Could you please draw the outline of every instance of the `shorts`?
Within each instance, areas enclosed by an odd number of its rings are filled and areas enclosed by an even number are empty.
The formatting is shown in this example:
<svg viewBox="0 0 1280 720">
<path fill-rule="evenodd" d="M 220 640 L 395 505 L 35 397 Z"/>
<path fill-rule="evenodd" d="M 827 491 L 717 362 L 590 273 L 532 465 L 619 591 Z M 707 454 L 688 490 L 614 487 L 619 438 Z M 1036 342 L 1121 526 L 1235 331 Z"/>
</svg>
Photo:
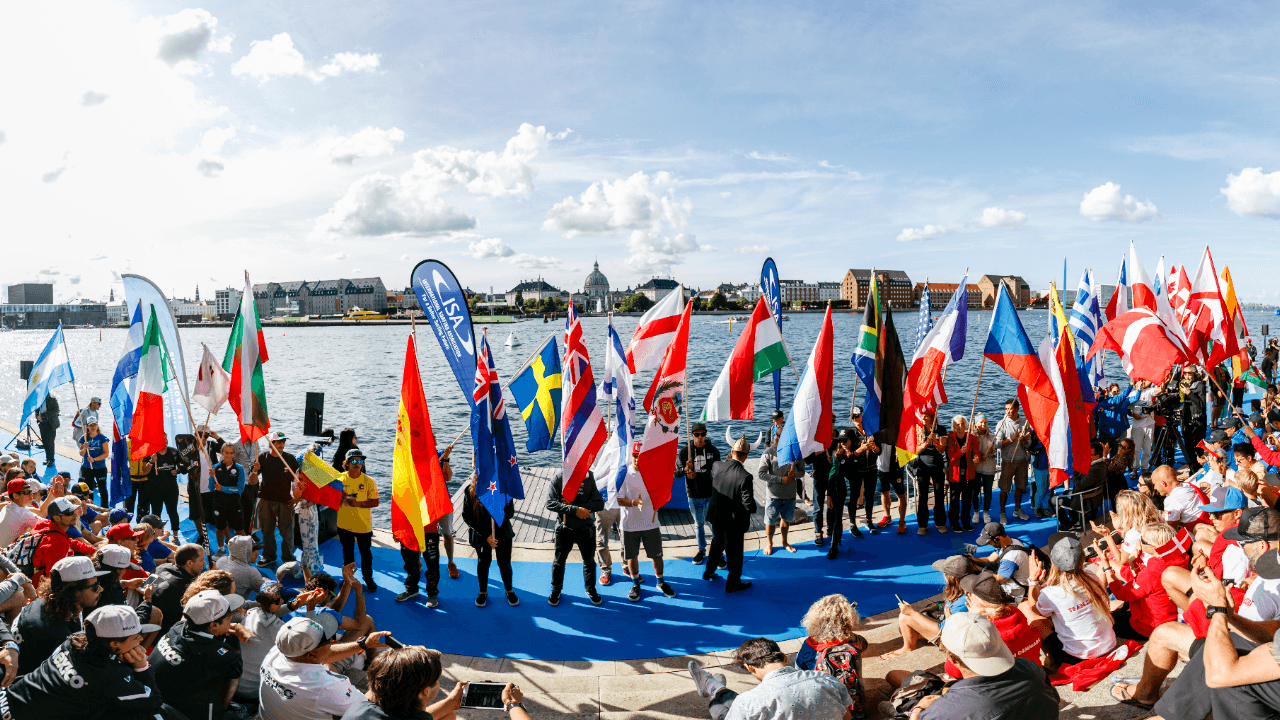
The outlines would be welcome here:
<svg viewBox="0 0 1280 720">
<path fill-rule="evenodd" d="M 1007 493 L 1012 485 L 1019 491 L 1023 491 L 1027 488 L 1028 480 L 1028 464 L 1026 460 L 1013 462 L 1006 462 L 1001 465 L 998 486 L 1002 494 Z"/>
<path fill-rule="evenodd" d="M 203 515 L 203 519 L 206 524 L 212 524 L 216 526 L 219 507 L 216 492 L 203 492 L 201 495 L 201 510 Z"/>
<path fill-rule="evenodd" d="M 905 490 L 902 473 L 898 472 L 877 472 L 879 491 L 881 493 L 888 493 L 891 491 L 895 493 L 900 497 L 905 497 Z"/>
<path fill-rule="evenodd" d="M 214 491 L 216 512 L 214 525 L 219 530 L 225 530 L 229 529 L 236 532 L 240 531 L 242 525 L 241 516 L 241 495 Z"/>
<path fill-rule="evenodd" d="M 796 500 L 792 499 L 769 499 L 766 510 L 766 525 L 771 526 L 775 526 L 779 524 L 779 520 L 789 525 L 794 521 Z"/>
<path fill-rule="evenodd" d="M 442 537 L 453 537 L 454 533 L 453 528 L 453 515 L 450 513 L 438 519 L 436 523 L 438 534 Z"/>
<path fill-rule="evenodd" d="M 624 559 L 629 560 L 638 558 L 639 550 L 642 543 L 647 557 L 654 560 L 663 558 L 661 534 L 661 528 L 653 528 L 645 531 L 623 531 L 622 536 Z"/>
<path fill-rule="evenodd" d="M 1042 649 L 1056 664 L 1061 665 L 1069 664 L 1074 665 L 1085 661 L 1085 659 L 1079 658 L 1069 654 L 1065 651 L 1064 646 L 1056 632 L 1044 638 L 1042 642 Z"/>
</svg>

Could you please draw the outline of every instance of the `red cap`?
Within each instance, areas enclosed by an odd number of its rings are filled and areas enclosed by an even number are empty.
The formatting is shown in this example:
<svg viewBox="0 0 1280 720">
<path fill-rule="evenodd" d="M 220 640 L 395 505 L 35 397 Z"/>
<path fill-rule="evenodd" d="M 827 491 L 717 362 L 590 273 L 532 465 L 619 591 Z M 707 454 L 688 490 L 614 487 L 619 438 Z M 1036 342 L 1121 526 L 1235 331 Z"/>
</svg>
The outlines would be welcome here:
<svg viewBox="0 0 1280 720">
<path fill-rule="evenodd" d="M 28 489 L 28 482 L 24 479 L 13 479 L 8 482 L 6 486 L 6 491 L 11 494 L 21 492 L 26 492 Z"/>
<path fill-rule="evenodd" d="M 632 446 L 632 454 L 640 454 L 642 446 L 642 441 L 635 441 Z"/>
<path fill-rule="evenodd" d="M 107 539 L 114 541 L 135 538 L 142 536 L 141 532 L 135 533 L 131 525 L 127 523 L 121 523 L 111 527 L 107 532 Z"/>
</svg>

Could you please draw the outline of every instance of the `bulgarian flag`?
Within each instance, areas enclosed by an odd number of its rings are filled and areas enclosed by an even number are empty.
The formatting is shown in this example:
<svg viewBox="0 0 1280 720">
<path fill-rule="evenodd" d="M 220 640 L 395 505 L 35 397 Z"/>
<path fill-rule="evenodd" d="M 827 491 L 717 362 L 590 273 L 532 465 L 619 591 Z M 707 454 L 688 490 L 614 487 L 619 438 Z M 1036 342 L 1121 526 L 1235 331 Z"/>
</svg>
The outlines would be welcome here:
<svg viewBox="0 0 1280 720">
<path fill-rule="evenodd" d="M 301 463 L 302 479 L 302 498 L 318 505 L 322 505 L 335 510 L 340 508 L 343 495 L 342 475 L 331 465 L 325 462 L 312 452 L 306 452 L 303 457 Z"/>
<path fill-rule="evenodd" d="M 454 511 L 436 450 L 436 445 L 420 375 L 413 335 L 409 334 L 407 345 L 393 458 L 391 522 L 392 532 L 404 548 L 417 552 L 426 549 L 424 528 Z"/>
<path fill-rule="evenodd" d="M 791 364 L 783 343 L 777 321 L 773 318 L 766 300 L 761 296 L 752 315 L 713 387 L 701 415 L 701 421 L 740 420 L 753 418 L 753 383 L 760 378 Z"/>
<path fill-rule="evenodd" d="M 241 299 L 241 304 L 233 325 L 223 361 L 223 368 L 231 374 L 229 401 L 238 419 L 242 442 L 253 442 L 266 435 L 270 428 L 262 369 L 262 365 L 269 359 L 256 306 L 252 285 L 246 271 L 245 280 L 245 289 Z"/>
<path fill-rule="evenodd" d="M 167 389 L 166 371 L 168 358 L 165 352 L 155 309 L 151 306 L 149 319 L 144 334 L 139 361 L 136 385 L 137 394 L 129 434 L 131 460 L 139 460 L 165 450 L 167 443 L 165 431 L 163 395 Z"/>
</svg>

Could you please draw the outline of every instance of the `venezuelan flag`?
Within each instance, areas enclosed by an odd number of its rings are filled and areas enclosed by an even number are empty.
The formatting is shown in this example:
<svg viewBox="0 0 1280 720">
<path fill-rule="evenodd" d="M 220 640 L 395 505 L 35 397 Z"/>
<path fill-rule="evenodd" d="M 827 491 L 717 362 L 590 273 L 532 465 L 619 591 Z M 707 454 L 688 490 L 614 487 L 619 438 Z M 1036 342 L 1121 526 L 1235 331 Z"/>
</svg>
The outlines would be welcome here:
<svg viewBox="0 0 1280 720">
<path fill-rule="evenodd" d="M 301 467 L 304 478 L 302 493 L 303 499 L 337 510 L 340 506 L 343 496 L 343 486 L 340 473 L 313 453 L 308 451 L 302 458 Z"/>
<path fill-rule="evenodd" d="M 425 549 L 424 527 L 454 511 L 436 450 L 436 445 L 420 375 L 413 338 L 410 334 L 406 352 L 393 461 L 391 523 L 393 533 L 405 548 L 419 552 Z"/>
<path fill-rule="evenodd" d="M 527 366 L 512 379 L 510 388 L 526 425 L 528 437 L 526 444 L 527 451 L 533 452 L 550 448 L 558 429 L 562 400 L 562 373 L 558 347 L 553 334 Z"/>
</svg>

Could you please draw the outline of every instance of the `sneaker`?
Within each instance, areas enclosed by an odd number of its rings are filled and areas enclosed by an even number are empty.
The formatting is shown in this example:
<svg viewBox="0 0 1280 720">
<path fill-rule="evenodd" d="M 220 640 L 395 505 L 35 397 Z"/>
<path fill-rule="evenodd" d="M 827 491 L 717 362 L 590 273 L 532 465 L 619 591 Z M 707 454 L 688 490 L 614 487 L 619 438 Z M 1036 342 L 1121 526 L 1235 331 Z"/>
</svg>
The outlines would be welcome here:
<svg viewBox="0 0 1280 720">
<path fill-rule="evenodd" d="M 611 572 L 607 570 L 602 572 L 599 578 L 599 584 L 603 586 L 607 586 L 611 584 Z"/>
<path fill-rule="evenodd" d="M 695 556 L 692 561 L 694 565 L 701 565 L 705 560 L 705 553 L 700 550 Z"/>
<path fill-rule="evenodd" d="M 475 602 L 475 606 L 482 608 L 486 606 L 487 602 L 487 592 L 482 592 L 477 595 Z"/>
<path fill-rule="evenodd" d="M 840 546 L 834 543 L 828 551 L 826 556 L 828 560 L 833 560 L 838 557 L 839 553 Z"/>
<path fill-rule="evenodd" d="M 874 535 L 880 534 L 880 528 L 875 525 L 871 525 L 869 528 L 869 532 Z"/>
<path fill-rule="evenodd" d="M 602 603 L 602 598 L 594 588 L 588 588 L 586 593 L 591 603 L 598 606 Z"/>
<path fill-rule="evenodd" d="M 427 598 L 426 607 L 434 609 L 438 606 L 439 602 L 437 596 L 432 595 Z"/>
<path fill-rule="evenodd" d="M 506 591 L 506 597 L 508 601 L 511 606 L 518 606 L 520 601 L 517 595 L 512 591 Z"/>
<path fill-rule="evenodd" d="M 856 538 L 860 539 L 863 538 L 863 534 L 858 527 L 855 525 L 850 528 L 851 535 Z"/>
<path fill-rule="evenodd" d="M 917 533 L 920 536 L 924 536 L 928 534 L 927 528 L 922 527 L 918 528 Z"/>
<path fill-rule="evenodd" d="M 728 565 L 726 557 L 722 555 L 718 562 L 719 568 L 723 568 L 727 569 Z"/>
<path fill-rule="evenodd" d="M 875 525 L 880 528 L 885 528 L 887 527 L 892 523 L 888 515 L 886 515 Z"/>
<path fill-rule="evenodd" d="M 1015 518 L 1022 521 L 1026 521 L 1032 519 L 1028 515 L 1023 512 L 1019 507 L 1013 514 Z"/>
<path fill-rule="evenodd" d="M 900 522 L 898 526 L 897 533 L 899 535 L 905 535 L 907 531 L 905 522 Z"/>
<path fill-rule="evenodd" d="M 395 602 L 401 603 L 419 596 L 419 592 L 416 590 L 406 590 L 395 597 Z"/>
<path fill-rule="evenodd" d="M 262 568 L 268 568 L 273 566 L 275 561 L 273 560 L 260 559 L 256 564 L 257 567 Z"/>
<path fill-rule="evenodd" d="M 676 593 L 665 581 L 659 580 L 656 586 L 667 598 L 675 598 Z"/>
<path fill-rule="evenodd" d="M 971 523 L 965 523 L 963 527 L 963 532 L 972 532 L 976 529 Z"/>
<path fill-rule="evenodd" d="M 999 516 L 999 522 L 1002 524 L 1007 524 L 1008 521 L 1006 513 L 1002 510 Z"/>
<path fill-rule="evenodd" d="M 938 525 L 937 529 L 939 533 L 945 533 L 949 532 L 949 529 L 947 525 Z"/>
<path fill-rule="evenodd" d="M 752 587 L 753 583 L 749 581 L 743 581 L 733 585 L 726 584 L 725 593 L 734 593 L 746 590 Z"/>
<path fill-rule="evenodd" d="M 624 563 L 623 568 L 623 574 L 627 577 L 631 578 L 631 573 L 628 566 Z"/>
<path fill-rule="evenodd" d="M 689 673 L 695 683 L 696 690 L 701 697 L 708 699 L 712 698 L 721 690 L 725 688 L 725 684 L 720 682 L 704 669 L 702 663 L 696 660 L 691 660 L 688 664 Z"/>
<path fill-rule="evenodd" d="M 559 602 L 560 602 L 561 592 L 559 589 L 553 589 L 552 593 L 549 596 L 547 601 L 550 606 L 558 606 Z"/>
<path fill-rule="evenodd" d="M 980 514 L 978 511 L 974 511 L 971 518 L 971 522 L 975 524 L 980 522 Z"/>
<path fill-rule="evenodd" d="M 815 537 L 815 545 L 818 547 L 825 547 L 825 539 L 822 534 L 818 533 Z"/>
<path fill-rule="evenodd" d="M 640 598 L 641 592 L 641 588 L 639 583 L 633 583 L 633 587 L 628 594 L 628 599 L 633 602 L 637 602 Z"/>
<path fill-rule="evenodd" d="M 983 512 L 983 520 L 984 524 L 992 522 L 992 518 L 989 512 Z"/>
<path fill-rule="evenodd" d="M 378 587 L 375 582 L 372 578 L 365 579 L 366 592 L 370 593 L 374 593 L 378 591 Z"/>
<path fill-rule="evenodd" d="M 460 575 L 459 571 L 455 563 L 451 562 L 448 565 L 448 574 L 451 579 L 458 579 Z"/>
</svg>

